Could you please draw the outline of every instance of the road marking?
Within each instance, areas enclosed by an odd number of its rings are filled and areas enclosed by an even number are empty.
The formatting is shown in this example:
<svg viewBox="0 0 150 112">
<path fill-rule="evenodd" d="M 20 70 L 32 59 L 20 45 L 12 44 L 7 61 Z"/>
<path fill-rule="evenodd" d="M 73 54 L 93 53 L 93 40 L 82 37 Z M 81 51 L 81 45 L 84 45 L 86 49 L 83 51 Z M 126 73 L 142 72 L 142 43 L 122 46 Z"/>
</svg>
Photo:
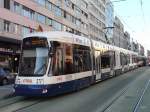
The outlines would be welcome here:
<svg viewBox="0 0 150 112">
<path fill-rule="evenodd" d="M 137 104 L 136 105 L 133 111 L 133 112 L 137 112 L 141 103 L 141 102 L 146 91 L 150 83 L 150 79 L 146 84 L 141 96 L 140 97 Z"/>
</svg>

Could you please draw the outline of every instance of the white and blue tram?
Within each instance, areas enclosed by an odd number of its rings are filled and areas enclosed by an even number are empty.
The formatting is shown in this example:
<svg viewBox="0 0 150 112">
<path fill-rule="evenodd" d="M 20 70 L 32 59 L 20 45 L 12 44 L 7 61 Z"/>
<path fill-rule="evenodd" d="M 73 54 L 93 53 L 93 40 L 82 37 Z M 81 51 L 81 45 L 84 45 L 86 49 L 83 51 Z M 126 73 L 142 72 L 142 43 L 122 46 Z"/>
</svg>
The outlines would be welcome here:
<svg viewBox="0 0 150 112">
<path fill-rule="evenodd" d="M 36 96 L 51 96 L 59 94 L 73 91 L 78 90 L 82 88 L 87 87 L 97 82 L 120 74 L 133 69 L 137 67 L 137 63 L 136 58 L 138 55 L 137 53 L 110 45 L 84 37 L 65 32 L 54 31 L 52 32 L 42 32 L 29 34 L 24 37 L 22 41 L 22 45 L 20 63 L 18 77 L 17 75 L 14 88 L 15 90 L 15 95 Z"/>
</svg>

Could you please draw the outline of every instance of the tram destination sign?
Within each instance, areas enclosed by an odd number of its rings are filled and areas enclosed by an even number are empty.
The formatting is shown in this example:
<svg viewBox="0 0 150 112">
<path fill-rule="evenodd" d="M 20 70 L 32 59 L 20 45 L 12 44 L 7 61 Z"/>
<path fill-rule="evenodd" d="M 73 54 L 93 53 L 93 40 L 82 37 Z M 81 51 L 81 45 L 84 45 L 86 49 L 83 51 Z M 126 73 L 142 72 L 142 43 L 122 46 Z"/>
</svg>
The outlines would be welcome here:
<svg viewBox="0 0 150 112">
<path fill-rule="evenodd" d="M 48 43 L 46 38 L 36 37 L 27 37 L 29 38 L 24 38 L 23 41 L 23 48 L 29 48 L 42 47 L 48 47 Z"/>
</svg>

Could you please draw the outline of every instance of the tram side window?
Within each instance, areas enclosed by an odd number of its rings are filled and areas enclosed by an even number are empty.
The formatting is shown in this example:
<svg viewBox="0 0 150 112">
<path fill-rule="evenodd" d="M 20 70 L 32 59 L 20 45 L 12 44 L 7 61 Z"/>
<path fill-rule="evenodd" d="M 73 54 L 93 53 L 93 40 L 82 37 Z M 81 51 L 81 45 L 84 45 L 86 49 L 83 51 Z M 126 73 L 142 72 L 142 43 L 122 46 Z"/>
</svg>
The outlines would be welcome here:
<svg viewBox="0 0 150 112">
<path fill-rule="evenodd" d="M 130 55 L 128 53 L 127 58 L 127 62 L 129 65 L 130 61 Z"/>
<path fill-rule="evenodd" d="M 110 58 L 109 52 L 106 53 L 101 56 L 101 65 L 102 69 L 107 68 L 111 67 L 110 66 L 110 62 L 111 56 Z"/>
<path fill-rule="evenodd" d="M 134 55 L 132 55 L 132 63 L 136 63 L 137 61 L 136 60 L 136 56 Z"/>
<path fill-rule="evenodd" d="M 72 46 L 71 44 L 65 44 L 64 47 L 65 52 L 64 53 L 64 59 L 65 67 L 65 71 L 64 69 L 65 74 L 69 74 L 73 73 L 73 59 Z"/>
<path fill-rule="evenodd" d="M 110 51 L 110 57 L 111 55 L 110 63 L 111 67 L 116 66 L 116 65 L 115 52 L 114 51 Z"/>
<path fill-rule="evenodd" d="M 90 71 L 91 69 L 91 61 L 90 50 L 87 46 L 87 48 L 84 46 L 75 45 L 73 51 L 73 57 L 74 67 L 73 66 L 74 70 L 75 73 L 79 72 Z"/>
<path fill-rule="evenodd" d="M 52 66 L 52 72 L 54 76 L 63 75 L 64 73 L 64 67 L 63 52 L 63 45 L 62 44 L 57 42 L 53 42 L 53 46 L 52 44 L 53 50 L 53 55 L 51 60 Z"/>
<path fill-rule="evenodd" d="M 120 53 L 120 59 L 121 65 L 127 65 L 128 63 L 127 55 L 123 54 L 125 53 Z"/>
</svg>

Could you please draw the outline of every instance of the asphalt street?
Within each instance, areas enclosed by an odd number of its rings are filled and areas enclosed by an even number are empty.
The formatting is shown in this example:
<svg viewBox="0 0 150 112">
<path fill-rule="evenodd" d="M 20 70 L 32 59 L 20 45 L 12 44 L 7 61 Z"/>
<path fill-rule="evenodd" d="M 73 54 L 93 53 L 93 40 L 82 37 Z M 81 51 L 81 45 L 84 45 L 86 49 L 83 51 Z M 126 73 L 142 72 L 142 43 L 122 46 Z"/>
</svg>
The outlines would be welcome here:
<svg viewBox="0 0 150 112">
<path fill-rule="evenodd" d="M 13 94 L 13 85 L 6 85 L 4 86 L 0 86 L 0 100 Z"/>
<path fill-rule="evenodd" d="M 150 89 L 149 85 L 150 81 L 150 68 L 148 67 L 144 67 L 129 72 L 124 74 L 107 80 L 91 86 L 87 88 L 80 90 L 80 91 L 67 94 L 54 97 L 40 98 L 39 97 L 35 98 L 26 98 L 26 99 L 1 107 L 0 105 L 0 112 L 53 112 L 145 112 L 149 109 L 150 105 L 148 98 L 146 98 L 150 96 Z"/>
</svg>

